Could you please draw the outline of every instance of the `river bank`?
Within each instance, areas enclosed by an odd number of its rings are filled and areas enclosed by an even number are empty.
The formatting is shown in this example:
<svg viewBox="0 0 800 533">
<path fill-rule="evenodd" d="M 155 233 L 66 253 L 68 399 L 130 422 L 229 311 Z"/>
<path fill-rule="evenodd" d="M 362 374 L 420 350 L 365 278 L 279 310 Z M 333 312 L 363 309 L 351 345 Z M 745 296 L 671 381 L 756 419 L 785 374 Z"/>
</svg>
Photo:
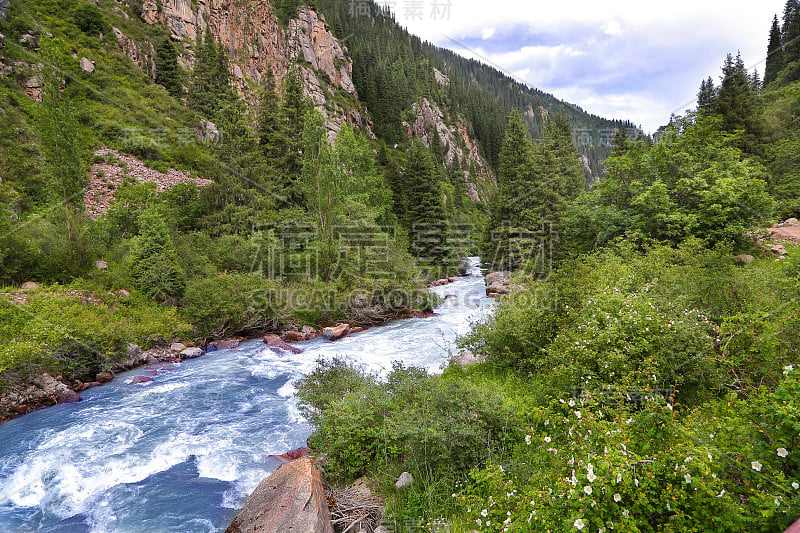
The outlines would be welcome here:
<svg viewBox="0 0 800 533">
<path fill-rule="evenodd" d="M 180 339 L 145 350 L 135 344 L 129 344 L 126 349 L 126 357 L 108 368 L 81 379 L 70 379 L 56 373 L 40 372 L 26 379 L 18 379 L 9 383 L 0 390 L 0 425 L 14 418 L 58 404 L 81 402 L 80 393 L 110 382 L 117 373 L 143 368 L 146 372 L 172 371 L 174 365 L 186 360 L 203 356 L 208 352 L 226 348 L 235 348 L 239 343 L 260 338 L 277 337 L 285 344 L 276 349 L 290 349 L 286 344 L 310 340 L 326 334 L 327 329 L 339 329 L 328 337 L 332 341 L 382 325 L 392 320 L 418 318 L 429 318 L 435 316 L 431 308 L 402 310 L 378 323 L 337 323 L 324 327 L 313 328 L 309 326 L 288 329 L 281 332 L 267 332 L 247 337 L 216 339 L 206 344 Z M 428 287 L 440 287 L 462 279 L 456 276 L 429 282 Z M 29 292 L 18 291 L 12 298 L 17 305 L 26 305 Z"/>
</svg>

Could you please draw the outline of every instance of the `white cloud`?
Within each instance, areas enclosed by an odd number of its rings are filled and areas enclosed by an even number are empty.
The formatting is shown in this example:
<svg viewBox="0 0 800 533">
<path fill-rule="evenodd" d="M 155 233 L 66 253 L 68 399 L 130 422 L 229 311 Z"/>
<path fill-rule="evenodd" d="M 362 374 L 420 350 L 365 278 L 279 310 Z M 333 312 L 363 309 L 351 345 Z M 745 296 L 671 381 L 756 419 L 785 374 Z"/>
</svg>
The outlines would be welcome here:
<svg viewBox="0 0 800 533">
<path fill-rule="evenodd" d="M 422 20 L 411 19 L 408 8 L 415 3 L 410 0 L 394 0 L 393 5 L 398 22 L 421 37 L 469 57 L 489 61 L 506 72 L 515 74 L 531 85 L 553 93 L 597 114 L 629 119 L 650 131 L 667 122 L 671 111 L 682 112 L 697 92 L 700 80 L 710 75 L 716 77 L 726 53 L 740 51 L 748 67 L 756 66 L 762 74 L 769 28 L 773 14 L 782 14 L 784 0 L 757 2 L 711 0 L 674 0 L 668 5 L 629 0 L 598 2 L 594 0 L 574 0 L 570 2 L 535 2 L 520 0 L 493 0 L 488 8 L 485 0 L 449 0 L 450 8 L 446 18 L 433 19 L 434 6 L 447 4 L 448 0 L 422 0 Z M 458 43 L 477 45 L 478 38 L 482 44 L 470 50 Z"/>
<path fill-rule="evenodd" d="M 605 24 L 602 28 L 605 34 L 614 36 L 622 33 L 622 27 L 620 23 L 616 20 L 612 20 Z"/>
</svg>

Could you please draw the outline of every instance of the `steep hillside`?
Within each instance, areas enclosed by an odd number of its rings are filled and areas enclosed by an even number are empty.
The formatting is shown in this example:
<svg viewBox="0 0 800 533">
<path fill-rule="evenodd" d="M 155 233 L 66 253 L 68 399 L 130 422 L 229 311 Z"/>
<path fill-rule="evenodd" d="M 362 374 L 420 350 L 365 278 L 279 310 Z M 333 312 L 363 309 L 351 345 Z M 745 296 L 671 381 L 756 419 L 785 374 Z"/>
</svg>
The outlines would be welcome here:
<svg viewBox="0 0 800 533">
<path fill-rule="evenodd" d="M 371 2 L 358 2 L 358 13 L 353 13 L 353 3 L 345 0 L 321 0 L 318 5 L 328 18 L 335 34 L 346 39 L 354 61 L 354 82 L 362 99 L 370 110 L 375 123 L 375 131 L 389 142 L 399 142 L 407 131 L 404 123 L 416 120 L 416 109 L 422 109 L 424 97 L 435 103 L 447 115 L 452 115 L 451 122 L 461 121 L 469 127 L 469 132 L 477 141 L 483 155 L 491 168 L 496 168 L 502 137 L 508 115 L 512 110 L 522 114 L 534 138 L 540 138 L 545 120 L 550 113 L 565 113 L 572 124 L 574 138 L 582 155 L 588 184 L 594 183 L 602 176 L 604 159 L 610 155 L 613 136 L 617 129 L 635 134 L 635 126 L 629 122 L 603 119 L 541 91 L 526 86 L 493 68 L 477 61 L 464 58 L 450 51 L 422 41 L 399 26 L 390 11 Z"/>
</svg>

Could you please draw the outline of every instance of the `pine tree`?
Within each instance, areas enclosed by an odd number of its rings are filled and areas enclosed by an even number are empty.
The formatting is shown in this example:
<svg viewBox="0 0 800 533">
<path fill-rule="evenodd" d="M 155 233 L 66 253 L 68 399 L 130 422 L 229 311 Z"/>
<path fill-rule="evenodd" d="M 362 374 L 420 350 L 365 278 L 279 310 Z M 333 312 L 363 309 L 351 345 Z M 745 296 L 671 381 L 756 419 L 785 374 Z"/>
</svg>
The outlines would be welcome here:
<svg viewBox="0 0 800 533">
<path fill-rule="evenodd" d="M 784 54 L 784 64 L 787 65 L 799 59 L 800 59 L 800 3 L 796 0 L 788 0 L 785 7 L 783 28 L 782 43 Z"/>
<path fill-rule="evenodd" d="M 424 266 L 446 266 L 452 259 L 449 244 L 446 216 L 438 181 L 435 175 L 435 167 L 429 151 L 418 140 L 414 140 L 408 155 L 408 164 L 404 176 L 404 182 L 407 201 L 406 210 L 403 214 L 405 225 L 411 229 L 411 251 Z"/>
<path fill-rule="evenodd" d="M 518 113 L 513 113 L 508 122 L 499 155 L 499 162 L 497 174 L 498 187 L 490 202 L 490 217 L 482 237 L 483 245 L 482 255 L 492 264 L 492 268 L 507 270 L 519 267 L 522 261 L 512 242 L 515 235 L 534 224 L 535 215 L 526 207 L 531 200 L 533 176 L 533 146 L 522 118 Z"/>
<path fill-rule="evenodd" d="M 275 80 L 272 70 L 268 68 L 262 87 L 261 100 L 258 110 L 258 133 L 259 143 L 265 156 L 269 162 L 277 168 L 285 167 L 288 148 L 288 143 L 286 119 L 281 100 L 276 91 Z"/>
<path fill-rule="evenodd" d="M 716 104 L 717 90 L 711 77 L 701 82 L 700 90 L 698 94 L 698 110 L 702 113 L 714 113 L 716 108 Z"/>
<path fill-rule="evenodd" d="M 770 33 L 767 55 L 764 77 L 764 87 L 773 81 L 777 79 L 778 74 L 782 69 L 784 65 L 784 57 L 783 53 L 781 31 L 777 15 L 773 19 L 772 27 Z"/>
<path fill-rule="evenodd" d="M 612 156 L 620 156 L 625 154 L 628 150 L 629 142 L 626 135 L 621 130 L 617 130 L 613 141 L 612 152 Z"/>
<path fill-rule="evenodd" d="M 195 67 L 192 78 L 192 85 L 189 100 L 190 107 L 213 119 L 216 114 L 218 103 L 216 99 L 216 86 L 219 81 L 214 78 L 217 65 L 217 48 L 208 26 L 202 40 L 198 47 Z"/>
<path fill-rule="evenodd" d="M 546 192 L 546 198 L 542 203 L 544 207 L 544 215 L 557 229 L 568 203 L 576 198 L 586 188 L 585 177 L 576 148 L 573 142 L 571 127 L 565 114 L 551 115 L 546 123 L 541 150 L 543 159 L 544 181 L 539 185 L 538 189 Z"/>
<path fill-rule="evenodd" d="M 723 76 L 716 100 L 715 112 L 722 115 L 722 128 L 729 133 L 744 131 L 740 141 L 740 148 L 746 153 L 753 155 L 760 155 L 763 151 L 763 144 L 764 128 L 758 108 L 758 97 L 740 55 L 734 59 L 729 53 L 722 68 Z"/>
<path fill-rule="evenodd" d="M 303 141 L 304 121 L 306 114 L 310 107 L 304 97 L 302 87 L 294 71 L 290 71 L 284 81 L 283 88 L 284 93 L 283 104 L 286 120 L 288 144 L 284 171 L 291 177 L 298 177 L 303 166 L 301 154 Z M 291 199 L 296 202 L 302 201 L 298 195 Z"/>
<path fill-rule="evenodd" d="M 181 95 L 182 90 L 176 52 L 173 44 L 170 38 L 166 35 L 156 44 L 156 82 L 164 87 L 170 95 L 177 98 Z"/>
</svg>

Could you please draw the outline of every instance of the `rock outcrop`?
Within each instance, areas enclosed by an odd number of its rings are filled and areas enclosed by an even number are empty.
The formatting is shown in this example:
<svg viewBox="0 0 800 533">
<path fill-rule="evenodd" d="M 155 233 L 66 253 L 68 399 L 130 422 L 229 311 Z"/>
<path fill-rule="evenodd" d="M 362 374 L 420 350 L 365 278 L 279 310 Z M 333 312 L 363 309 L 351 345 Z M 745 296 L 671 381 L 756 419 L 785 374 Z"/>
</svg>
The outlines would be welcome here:
<svg viewBox="0 0 800 533">
<path fill-rule="evenodd" d="M 280 336 L 273 334 L 267 334 L 262 339 L 265 344 L 275 351 L 280 352 L 281 350 L 290 352 L 296 354 L 302 353 L 302 350 L 290 345 L 286 341 L 282 340 Z"/>
<path fill-rule="evenodd" d="M 118 42 L 118 46 L 121 52 L 128 56 L 133 62 L 153 79 L 156 77 L 156 70 L 154 58 L 155 52 L 153 45 L 147 41 L 139 44 L 127 36 L 117 28 L 113 26 L 112 30 Z"/>
<path fill-rule="evenodd" d="M 277 471 L 261 482 L 248 499 L 245 505 L 227 529 L 225 533 L 247 533 L 264 532 L 333 533 L 332 525 L 321 474 L 308 457 L 284 463 Z"/>
<path fill-rule="evenodd" d="M 207 27 L 215 38 L 228 52 L 231 73 L 240 93 L 249 104 L 257 104 L 257 95 L 252 91 L 250 81 L 259 84 L 269 69 L 273 72 L 279 85 L 285 79 L 290 69 L 296 69 L 305 93 L 327 119 L 328 137 L 332 141 L 343 124 L 348 123 L 363 130 L 372 137 L 371 124 L 360 104 L 345 108 L 333 102 L 330 92 L 343 91 L 357 101 L 356 91 L 352 78 L 352 62 L 345 49 L 331 31 L 323 16 L 310 7 L 302 7 L 284 30 L 269 2 L 237 2 L 233 0 L 209 0 L 197 2 L 190 0 L 145 0 L 142 7 L 142 18 L 146 23 L 167 25 L 173 40 L 186 41 L 178 61 L 187 68 L 194 65 L 194 54 L 189 43 L 201 39 Z M 125 36 L 115 29 L 115 33 L 124 51 L 146 70 L 150 67 L 143 64 L 140 50 L 131 45 Z"/>
<path fill-rule="evenodd" d="M 355 87 L 352 80 L 352 60 L 346 55 L 342 46 L 332 33 L 329 26 L 320 15 L 312 9 L 307 8 L 299 10 L 298 18 L 289 21 L 289 50 L 291 59 L 296 60 L 301 56 L 310 65 L 311 69 L 326 73 L 332 83 L 337 85 L 346 92 L 352 94 L 356 93 Z"/>
<path fill-rule="evenodd" d="M 408 133 L 420 139 L 425 146 L 430 147 L 433 140 L 433 135 L 437 135 L 439 145 L 445 149 L 444 160 L 445 164 L 451 168 L 457 165 L 463 169 L 463 182 L 468 195 L 473 202 L 486 202 L 496 185 L 496 180 L 488 164 L 481 154 L 477 143 L 472 139 L 464 122 L 459 120 L 454 122 L 451 117 L 446 117 L 444 112 L 434 103 L 424 97 L 421 102 L 414 103 L 411 108 L 415 118 L 413 124 L 404 123 L 408 129 Z"/>
<path fill-rule="evenodd" d="M 35 377 L 28 383 L 13 385 L 4 390 L 0 396 L 0 424 L 18 416 L 60 403 L 73 403 L 81 400 L 80 396 L 63 382 L 47 374 L 42 374 Z"/>
</svg>

